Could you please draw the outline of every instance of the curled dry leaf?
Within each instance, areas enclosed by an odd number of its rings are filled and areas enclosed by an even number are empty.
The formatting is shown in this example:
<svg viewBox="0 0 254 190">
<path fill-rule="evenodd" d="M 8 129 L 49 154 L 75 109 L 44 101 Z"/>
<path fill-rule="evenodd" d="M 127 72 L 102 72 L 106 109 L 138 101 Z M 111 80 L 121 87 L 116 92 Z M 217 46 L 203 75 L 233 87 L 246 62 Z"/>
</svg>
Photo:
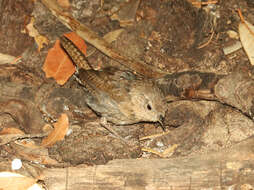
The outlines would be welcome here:
<svg viewBox="0 0 254 190">
<path fill-rule="evenodd" d="M 253 47 L 254 41 L 254 26 L 248 22 L 246 21 L 239 23 L 239 29 L 240 39 L 244 49 L 248 57 L 251 64 L 252 65 L 254 65 L 254 45 Z"/>
<path fill-rule="evenodd" d="M 54 125 L 54 130 L 45 138 L 43 140 L 41 144 L 41 146 L 48 147 L 52 146 L 54 144 L 58 141 L 63 140 L 65 135 L 66 135 L 69 125 L 68 116 L 66 114 L 62 114 L 58 120 Z"/>
<path fill-rule="evenodd" d="M 37 32 L 37 28 L 36 30 L 33 25 L 35 20 L 33 17 L 32 17 L 29 24 L 26 27 L 26 28 L 28 32 L 29 36 L 33 37 L 36 42 L 38 46 L 38 51 L 42 50 L 40 49 L 43 48 L 44 45 L 48 45 L 49 41 L 45 36 L 40 35 L 38 31 Z"/>
<path fill-rule="evenodd" d="M 68 79 L 72 76 L 75 71 L 75 68 L 71 60 L 60 46 L 60 42 L 58 39 L 55 43 L 54 47 L 52 47 L 49 51 L 43 66 L 43 70 L 46 74 L 46 78 L 53 77 L 56 81 L 57 83 L 61 85 L 65 84 Z M 65 36 L 71 40 L 85 55 L 86 53 L 86 46 L 82 38 L 81 38 L 73 32 L 71 33 L 65 34 Z"/>
</svg>

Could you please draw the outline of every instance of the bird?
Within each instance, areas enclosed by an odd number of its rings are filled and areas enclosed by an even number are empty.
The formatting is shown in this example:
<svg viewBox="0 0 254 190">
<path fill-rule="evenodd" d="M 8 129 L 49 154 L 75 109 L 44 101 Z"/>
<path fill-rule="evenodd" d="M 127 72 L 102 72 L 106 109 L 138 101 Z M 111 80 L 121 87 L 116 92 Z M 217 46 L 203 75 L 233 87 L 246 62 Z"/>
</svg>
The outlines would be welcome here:
<svg viewBox="0 0 254 190">
<path fill-rule="evenodd" d="M 95 70 L 88 61 L 85 55 L 76 47 L 74 43 L 65 36 L 60 36 L 60 43 L 62 48 L 71 59 L 77 70 L 75 77 L 86 93 L 85 97 L 86 104 L 96 113 L 106 119 L 106 121 L 117 125 L 128 125 L 143 122 L 156 122 L 160 123 L 163 130 L 166 128 L 163 125 L 166 109 L 166 104 L 164 96 L 162 92 L 153 80 L 137 75 L 130 71 L 111 66 L 106 67 L 100 70 Z M 85 69 L 88 65 L 91 69 Z"/>
</svg>

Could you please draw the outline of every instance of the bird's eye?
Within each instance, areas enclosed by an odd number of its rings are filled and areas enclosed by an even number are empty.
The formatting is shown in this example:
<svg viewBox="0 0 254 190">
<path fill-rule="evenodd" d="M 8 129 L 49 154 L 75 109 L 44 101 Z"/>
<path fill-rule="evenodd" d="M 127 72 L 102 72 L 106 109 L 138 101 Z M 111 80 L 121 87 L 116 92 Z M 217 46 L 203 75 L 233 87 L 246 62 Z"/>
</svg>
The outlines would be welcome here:
<svg viewBox="0 0 254 190">
<path fill-rule="evenodd" d="M 147 104 L 147 108 L 148 110 L 152 110 L 152 106 L 151 108 L 150 104 Z"/>
</svg>

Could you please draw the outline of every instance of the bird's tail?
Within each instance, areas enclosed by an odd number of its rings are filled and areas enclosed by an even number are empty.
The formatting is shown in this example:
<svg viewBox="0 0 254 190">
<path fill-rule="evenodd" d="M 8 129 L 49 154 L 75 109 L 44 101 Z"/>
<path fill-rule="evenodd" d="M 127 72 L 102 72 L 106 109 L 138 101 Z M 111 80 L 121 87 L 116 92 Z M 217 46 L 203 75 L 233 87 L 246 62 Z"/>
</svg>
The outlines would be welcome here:
<svg viewBox="0 0 254 190">
<path fill-rule="evenodd" d="M 87 70 L 90 69 L 94 70 L 92 66 L 89 63 L 86 57 L 76 46 L 73 42 L 66 37 L 65 36 L 61 36 L 60 38 L 60 42 L 61 46 L 67 54 L 72 60 L 73 64 L 79 68 L 82 68 Z"/>
</svg>

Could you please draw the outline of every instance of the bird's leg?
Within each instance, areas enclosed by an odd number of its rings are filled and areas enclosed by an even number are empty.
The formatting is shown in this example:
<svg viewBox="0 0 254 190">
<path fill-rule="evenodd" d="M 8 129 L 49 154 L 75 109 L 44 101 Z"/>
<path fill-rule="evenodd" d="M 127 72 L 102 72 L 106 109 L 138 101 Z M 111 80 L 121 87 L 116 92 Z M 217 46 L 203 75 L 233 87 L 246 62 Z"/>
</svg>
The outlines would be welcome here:
<svg viewBox="0 0 254 190">
<path fill-rule="evenodd" d="M 106 118 L 105 117 L 101 117 L 100 122 L 101 126 L 107 130 L 116 137 L 123 141 L 124 143 L 129 144 L 128 140 L 125 139 L 115 131 L 112 127 L 110 123 L 108 123 Z"/>
</svg>

